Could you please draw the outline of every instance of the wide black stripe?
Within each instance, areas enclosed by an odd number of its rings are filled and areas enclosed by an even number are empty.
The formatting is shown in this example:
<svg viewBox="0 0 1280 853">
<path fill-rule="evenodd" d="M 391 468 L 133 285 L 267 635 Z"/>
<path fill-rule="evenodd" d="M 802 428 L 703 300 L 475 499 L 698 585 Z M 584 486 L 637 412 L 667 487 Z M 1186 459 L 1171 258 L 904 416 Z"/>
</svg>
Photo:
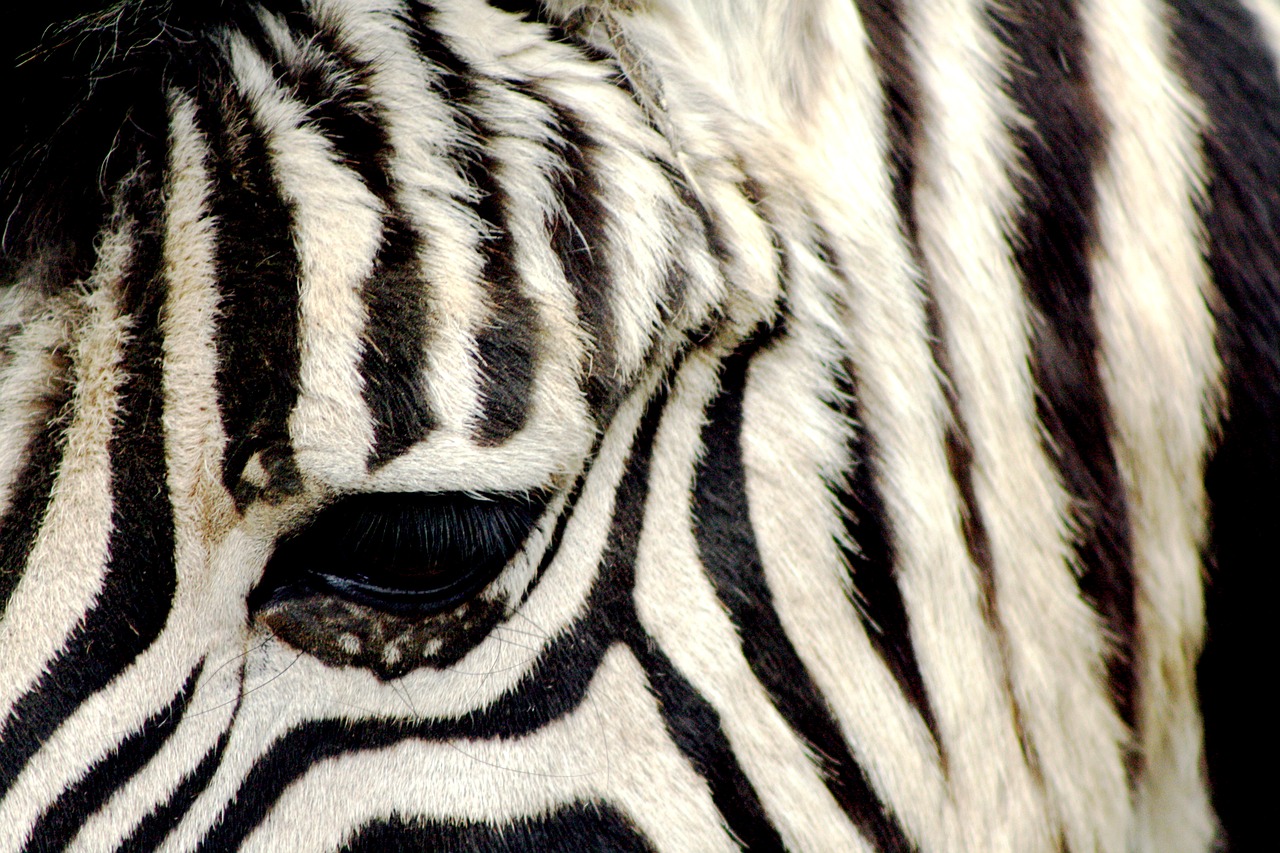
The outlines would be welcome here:
<svg viewBox="0 0 1280 853">
<path fill-rule="evenodd" d="M 1136 629 L 1131 533 L 1124 488 L 1110 439 L 1114 427 L 1098 368 L 1098 333 L 1092 307 L 1093 288 L 1088 260 L 1095 233 L 1093 173 L 1105 143 L 1101 115 L 1087 71 L 1088 65 L 1076 0 L 1014 0 L 990 11 L 993 28 L 1009 56 L 1007 92 L 1030 123 L 1010 128 L 1019 156 L 1019 168 L 1011 172 L 1019 200 L 1012 255 L 1032 307 L 1032 369 L 1038 392 L 1036 401 L 1047 453 L 1054 459 L 1070 499 L 1075 523 L 1080 590 L 1103 618 L 1111 645 L 1107 658 L 1109 686 L 1123 721 L 1133 724 L 1135 676 L 1133 655 Z"/>
<path fill-rule="evenodd" d="M 425 378 L 429 329 L 425 295 L 430 285 L 421 277 L 417 261 L 423 238 L 400 203 L 391 164 L 394 156 L 385 109 L 371 94 L 372 68 L 341 41 L 340 34 L 301 18 L 293 23 L 294 37 L 311 48 L 304 63 L 279 61 L 277 70 L 306 108 L 313 125 L 331 142 L 342 164 L 355 171 L 383 206 L 382 239 L 372 272 L 361 290 L 367 311 L 359 371 L 364 378 L 363 396 L 373 421 L 375 443 L 368 462 L 375 467 L 392 460 L 424 437 L 437 424 L 429 404 Z"/>
<path fill-rule="evenodd" d="M 416 853 L 420 851 L 474 851 L 478 853 L 541 853 L 552 850 L 569 853 L 641 853 L 654 849 L 623 814 L 603 803 L 576 803 L 558 809 L 549 815 L 521 818 L 511 823 L 499 825 L 473 822 L 448 822 L 393 816 L 387 819 L 372 822 L 359 829 L 342 849 L 343 853 Z"/>
<path fill-rule="evenodd" d="M 732 832 L 754 850 L 781 850 L 781 841 L 768 823 L 757 797 L 736 761 L 714 710 L 689 685 L 640 627 L 632 601 L 635 549 L 648 492 L 647 477 L 652 444 L 666 400 L 665 389 L 652 400 L 638 432 L 619 493 L 605 557 L 587 604 L 583 623 L 551 643 L 534 670 L 514 689 L 486 709 L 460 719 L 419 722 L 372 720 L 360 723 L 337 719 L 319 720 L 301 725 L 277 740 L 252 768 L 217 823 L 200 844 L 201 853 L 234 849 L 261 821 L 286 788 L 319 761 L 347 753 L 388 747 L 405 740 L 512 739 L 529 735 L 579 708 L 604 654 L 619 641 L 626 644 L 646 670 L 673 740 L 700 773 L 709 779 L 714 800 Z"/>
<path fill-rule="evenodd" d="M 1276 729 L 1264 686 L 1270 679 L 1254 665 L 1275 644 L 1269 629 L 1274 622 L 1272 596 L 1259 594 L 1280 550 L 1280 347 L 1280 92 L 1276 64 L 1256 25 L 1235 2 L 1173 0 L 1175 43 L 1189 84 L 1207 108 L 1210 127 L 1203 144 L 1209 170 L 1208 203 L 1202 212 L 1208 240 L 1208 259 L 1218 298 L 1213 306 L 1219 325 L 1218 347 L 1225 367 L 1229 408 L 1218 450 L 1206 470 L 1211 529 L 1207 594 L 1208 638 L 1197 676 L 1206 731 L 1207 768 L 1215 805 L 1231 850 L 1244 850 L 1273 834 L 1266 788 L 1257 784 L 1259 758 L 1276 753 Z"/>
<path fill-rule="evenodd" d="M 58 348 L 52 354 L 56 373 L 53 390 L 48 399 L 39 405 L 43 426 L 32 434 L 23 455 L 25 460 L 15 480 L 6 512 L 0 518 L 0 615 L 2 615 L 29 559 L 42 520 L 51 498 L 69 419 L 68 407 L 73 392 L 68 377 L 70 360 L 64 349 Z"/>
<path fill-rule="evenodd" d="M 288 433 L 288 417 L 296 402 L 299 384 L 299 296 L 300 264 L 294 242 L 294 211 L 283 197 L 274 173 L 264 135 L 244 99 L 218 69 L 209 68 L 197 89 L 198 123 L 209 142 L 208 166 L 214 183 L 208 206 L 217 223 L 215 265 L 219 295 L 215 340 L 218 356 L 217 385 L 219 406 L 228 440 L 222 479 L 240 507 L 260 496 L 276 500 L 301 488 Z M 256 452 L 269 478 L 264 494 L 240 480 L 246 464 Z"/>
<path fill-rule="evenodd" d="M 134 776 L 164 745 L 182 720 L 203 667 L 202 660 L 190 673 L 182 688 L 169 704 L 150 717 L 106 756 L 91 766 L 83 777 L 66 789 L 41 815 L 34 827 L 24 848 L 27 853 L 52 853 L 66 848 L 89 817 L 93 815 L 107 799 Z"/>
<path fill-rule="evenodd" d="M 112 512 L 106 572 L 99 597 L 39 681 L 16 702 L 0 734 L 0 796 L 7 792 L 17 775 L 49 736 L 87 699 L 125 669 L 153 642 L 167 620 L 176 583 L 173 548 L 173 519 L 168 490 L 163 427 L 162 350 L 159 317 L 163 296 L 158 182 L 146 172 L 127 188 L 126 212 L 135 219 L 133 256 L 121 283 L 123 313 L 130 318 L 131 334 L 123 344 L 118 415 L 105 451 L 110 455 Z"/>
<path fill-rule="evenodd" d="M 912 848 L 897 821 L 878 798 L 848 748 L 830 710 L 787 635 L 775 609 L 751 523 L 742 448 L 743 428 L 743 402 L 751 360 L 780 339 L 773 329 L 761 329 L 722 363 L 720 392 L 708 408 L 701 436 L 704 452 L 697 469 L 694 490 L 695 533 L 701 561 L 715 585 L 718 596 L 738 630 L 745 659 L 781 713 L 819 756 L 829 790 L 857 825 L 880 849 L 905 850 Z"/>
</svg>

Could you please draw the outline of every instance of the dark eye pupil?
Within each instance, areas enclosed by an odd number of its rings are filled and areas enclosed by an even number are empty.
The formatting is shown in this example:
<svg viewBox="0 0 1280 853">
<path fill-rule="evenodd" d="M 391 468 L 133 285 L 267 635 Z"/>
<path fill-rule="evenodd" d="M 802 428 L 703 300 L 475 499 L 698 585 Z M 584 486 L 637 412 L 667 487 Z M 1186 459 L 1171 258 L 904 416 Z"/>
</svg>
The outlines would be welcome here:
<svg viewBox="0 0 1280 853">
<path fill-rule="evenodd" d="M 506 495 L 483 499 L 456 494 L 436 495 L 387 493 L 346 497 L 323 509 L 305 528 L 281 540 L 250 603 L 253 607 L 301 594 L 329 593 L 384 610 L 427 614 L 454 607 L 480 591 L 497 576 L 523 544 L 546 504 L 541 495 Z"/>
</svg>

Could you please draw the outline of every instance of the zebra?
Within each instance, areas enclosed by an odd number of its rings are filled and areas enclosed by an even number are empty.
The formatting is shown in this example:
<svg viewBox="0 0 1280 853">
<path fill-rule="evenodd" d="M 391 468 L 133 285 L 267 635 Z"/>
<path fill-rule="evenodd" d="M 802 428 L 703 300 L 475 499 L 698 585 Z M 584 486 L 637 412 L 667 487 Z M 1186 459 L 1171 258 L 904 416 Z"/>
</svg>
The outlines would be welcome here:
<svg viewBox="0 0 1280 853">
<path fill-rule="evenodd" d="M 0 276 L 0 851 L 115 850 L 1208 851 L 1260 838 L 1241 766 L 1270 726 L 1250 723 L 1251 686 L 1231 667 L 1253 653 L 1247 581 L 1274 547 L 1280 473 L 1280 76 L 1280 10 L 1266 0 L 272 0 L 190 5 L 146 0 L 57 11 L 11 53 Z"/>
</svg>

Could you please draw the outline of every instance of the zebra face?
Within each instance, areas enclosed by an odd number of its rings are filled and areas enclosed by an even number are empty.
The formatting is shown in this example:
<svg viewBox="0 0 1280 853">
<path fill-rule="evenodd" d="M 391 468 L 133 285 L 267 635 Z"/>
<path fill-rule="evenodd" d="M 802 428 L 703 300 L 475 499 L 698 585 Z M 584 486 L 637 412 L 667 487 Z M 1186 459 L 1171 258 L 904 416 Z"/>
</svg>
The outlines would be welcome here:
<svg viewBox="0 0 1280 853">
<path fill-rule="evenodd" d="M 1195 661 L 1205 633 L 1204 563 L 1233 578 L 1280 500 L 1242 498 L 1245 475 L 1280 482 L 1277 288 L 1280 83 L 1268 38 L 1280 32 L 1275 10 L 1189 0 L 709 0 L 622 2 L 471 0 L 278 0 L 192 4 L 122 2 L 47 33 L 13 92 L 25 91 L 0 198 L 0 851 L 123 850 L 1205 851 L 1217 832 L 1205 779 Z"/>
</svg>

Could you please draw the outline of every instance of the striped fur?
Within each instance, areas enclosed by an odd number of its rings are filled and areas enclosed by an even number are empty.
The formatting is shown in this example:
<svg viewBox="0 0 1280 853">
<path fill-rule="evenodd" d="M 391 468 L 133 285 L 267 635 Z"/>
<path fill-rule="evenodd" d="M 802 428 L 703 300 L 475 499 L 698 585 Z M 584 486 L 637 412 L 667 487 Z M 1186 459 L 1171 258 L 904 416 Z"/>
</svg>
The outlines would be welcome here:
<svg viewBox="0 0 1280 853">
<path fill-rule="evenodd" d="M 1257 734 L 1236 713 L 1251 697 L 1229 665 L 1256 650 L 1239 607 L 1280 503 L 1280 73 L 1280 13 L 1270 0 L 700 0 L 689 2 L 277 0 L 256 4 L 120 4 L 52 29 L 10 82 L 23 120 L 7 131 L 0 319 L 0 851 L 500 849 L 658 850 L 1205 851 L 1253 837 L 1240 767 Z M 482 507 L 520 494 L 545 504 L 525 540 L 482 589 L 434 614 L 413 616 L 283 581 L 276 560 L 345 501 L 387 492 Z"/>
</svg>

